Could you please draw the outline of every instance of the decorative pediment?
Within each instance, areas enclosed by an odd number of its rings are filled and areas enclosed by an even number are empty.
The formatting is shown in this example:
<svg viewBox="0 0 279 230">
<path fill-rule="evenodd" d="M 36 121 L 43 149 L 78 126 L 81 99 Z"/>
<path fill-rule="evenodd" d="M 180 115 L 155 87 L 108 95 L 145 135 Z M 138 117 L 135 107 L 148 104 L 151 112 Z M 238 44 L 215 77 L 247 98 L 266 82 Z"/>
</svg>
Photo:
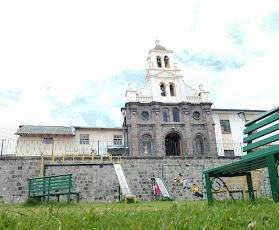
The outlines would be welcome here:
<svg viewBox="0 0 279 230">
<path fill-rule="evenodd" d="M 160 77 L 164 77 L 162 78 L 169 77 L 181 77 L 169 71 L 162 71 L 160 72 L 159 72 L 153 76 Z"/>
</svg>

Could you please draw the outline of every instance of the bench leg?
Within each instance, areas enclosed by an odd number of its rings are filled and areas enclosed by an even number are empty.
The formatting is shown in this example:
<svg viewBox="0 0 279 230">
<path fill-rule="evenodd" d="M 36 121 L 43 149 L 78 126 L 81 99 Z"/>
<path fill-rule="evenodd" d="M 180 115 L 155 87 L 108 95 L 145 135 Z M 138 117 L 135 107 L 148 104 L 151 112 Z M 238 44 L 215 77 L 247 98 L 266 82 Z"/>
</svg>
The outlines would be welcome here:
<svg viewBox="0 0 279 230">
<path fill-rule="evenodd" d="M 253 202 L 255 199 L 254 193 L 253 190 L 252 177 L 250 172 L 246 174 L 247 182 L 249 197 Z M 244 191 L 245 193 L 245 190 Z"/>
<path fill-rule="evenodd" d="M 212 196 L 211 186 L 209 173 L 205 173 L 206 190 L 207 194 L 208 204 L 211 205 L 213 201 Z"/>
<path fill-rule="evenodd" d="M 279 189 L 278 178 L 276 166 L 275 162 L 274 155 L 269 155 L 271 156 L 267 156 L 266 159 L 268 168 L 270 183 L 272 194 L 272 195 L 274 202 L 278 203 L 279 201 Z"/>
<path fill-rule="evenodd" d="M 70 191 L 68 194 L 68 204 L 70 204 Z"/>
</svg>

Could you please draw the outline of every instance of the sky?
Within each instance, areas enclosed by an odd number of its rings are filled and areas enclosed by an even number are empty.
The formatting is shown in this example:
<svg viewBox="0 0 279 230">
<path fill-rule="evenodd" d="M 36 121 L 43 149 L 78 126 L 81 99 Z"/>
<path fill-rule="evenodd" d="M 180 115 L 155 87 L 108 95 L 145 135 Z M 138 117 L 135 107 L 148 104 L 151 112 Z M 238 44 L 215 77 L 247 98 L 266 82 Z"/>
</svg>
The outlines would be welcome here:
<svg viewBox="0 0 279 230">
<path fill-rule="evenodd" d="M 174 51 L 174 57 L 184 77 L 184 82 L 197 90 L 201 82 L 210 93 L 210 98 L 213 104 L 211 108 L 269 110 L 278 105 L 279 93 L 279 1 L 217 0 L 136 1 L 109 0 L 97 1 L 22 0 L 0 1 L 0 139 L 12 138 L 20 125 L 51 125 L 107 127 L 121 127 L 123 119 L 120 109 L 125 105 L 125 93 L 130 81 L 137 90 L 145 84 L 146 70 L 148 66 L 146 58 L 150 49 L 154 48 L 156 38 L 160 39 L 160 44 L 166 48 Z"/>
</svg>

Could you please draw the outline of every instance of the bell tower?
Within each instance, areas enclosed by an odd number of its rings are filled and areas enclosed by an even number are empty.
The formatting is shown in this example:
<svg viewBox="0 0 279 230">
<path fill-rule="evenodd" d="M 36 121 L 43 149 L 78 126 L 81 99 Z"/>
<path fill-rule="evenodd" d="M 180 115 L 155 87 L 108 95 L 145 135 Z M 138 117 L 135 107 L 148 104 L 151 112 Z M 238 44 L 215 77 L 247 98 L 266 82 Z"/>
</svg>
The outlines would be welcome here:
<svg viewBox="0 0 279 230">
<path fill-rule="evenodd" d="M 211 111 L 211 103 L 209 97 L 209 92 L 205 91 L 203 85 L 199 85 L 199 92 L 188 85 L 183 81 L 183 77 L 177 64 L 173 59 L 173 50 L 167 50 L 164 46 L 160 45 L 160 41 L 156 39 L 154 48 L 150 50 L 147 57 L 148 67 L 146 71 L 146 84 L 137 91 L 133 89 L 133 85 L 130 82 L 126 95 L 126 106 L 127 110 L 126 117 L 128 136 L 129 155 L 136 156 L 177 156 L 217 154 L 216 148 L 212 114 Z M 215 144 L 211 144 L 209 149 L 209 142 Z"/>
</svg>

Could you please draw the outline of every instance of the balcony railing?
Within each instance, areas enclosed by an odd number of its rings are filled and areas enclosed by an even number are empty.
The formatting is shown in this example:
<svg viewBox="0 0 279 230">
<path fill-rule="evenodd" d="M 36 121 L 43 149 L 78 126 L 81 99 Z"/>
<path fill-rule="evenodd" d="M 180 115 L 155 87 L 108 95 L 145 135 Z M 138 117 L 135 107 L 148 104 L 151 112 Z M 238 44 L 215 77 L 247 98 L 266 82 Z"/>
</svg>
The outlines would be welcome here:
<svg viewBox="0 0 279 230">
<path fill-rule="evenodd" d="M 187 96 L 187 101 L 189 101 L 191 103 L 201 103 L 202 101 L 200 96 Z"/>
<path fill-rule="evenodd" d="M 137 101 L 143 103 L 147 103 L 152 102 L 152 97 L 142 96 L 138 96 L 137 99 Z"/>
</svg>

